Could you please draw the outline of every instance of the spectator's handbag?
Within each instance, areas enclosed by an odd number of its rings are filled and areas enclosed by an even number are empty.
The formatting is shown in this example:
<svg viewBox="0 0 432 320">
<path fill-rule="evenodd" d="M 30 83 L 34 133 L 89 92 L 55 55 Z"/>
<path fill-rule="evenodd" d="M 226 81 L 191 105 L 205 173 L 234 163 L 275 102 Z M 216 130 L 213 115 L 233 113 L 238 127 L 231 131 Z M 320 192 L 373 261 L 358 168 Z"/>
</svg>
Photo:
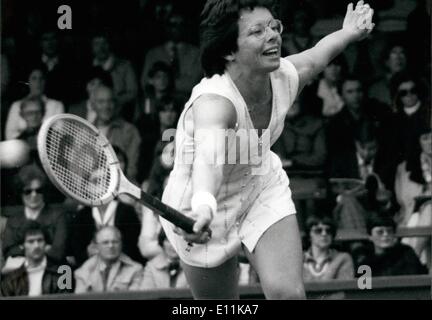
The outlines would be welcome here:
<svg viewBox="0 0 432 320">
<path fill-rule="evenodd" d="M 43 166 L 49 178 L 59 190 L 86 206 L 100 206 L 108 203 L 122 192 L 133 197 L 162 217 L 188 232 L 192 234 L 195 221 L 176 210 L 164 204 L 158 199 L 147 194 L 127 180 L 120 168 L 119 162 L 115 153 L 107 138 L 95 127 L 87 121 L 77 116 L 69 114 L 60 114 L 48 118 L 42 125 L 38 135 L 38 151 Z"/>
</svg>

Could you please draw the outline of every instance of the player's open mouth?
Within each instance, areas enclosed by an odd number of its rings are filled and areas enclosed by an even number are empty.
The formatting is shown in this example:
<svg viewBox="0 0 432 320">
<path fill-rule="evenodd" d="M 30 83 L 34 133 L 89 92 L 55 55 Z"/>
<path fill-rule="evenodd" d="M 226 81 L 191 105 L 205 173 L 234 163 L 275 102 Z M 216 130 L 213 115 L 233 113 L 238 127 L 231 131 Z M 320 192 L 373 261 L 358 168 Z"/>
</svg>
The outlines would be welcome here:
<svg viewBox="0 0 432 320">
<path fill-rule="evenodd" d="M 273 49 L 269 49 L 263 52 L 263 55 L 268 56 L 277 56 L 279 55 L 279 51 L 278 48 L 271 48 Z"/>
</svg>

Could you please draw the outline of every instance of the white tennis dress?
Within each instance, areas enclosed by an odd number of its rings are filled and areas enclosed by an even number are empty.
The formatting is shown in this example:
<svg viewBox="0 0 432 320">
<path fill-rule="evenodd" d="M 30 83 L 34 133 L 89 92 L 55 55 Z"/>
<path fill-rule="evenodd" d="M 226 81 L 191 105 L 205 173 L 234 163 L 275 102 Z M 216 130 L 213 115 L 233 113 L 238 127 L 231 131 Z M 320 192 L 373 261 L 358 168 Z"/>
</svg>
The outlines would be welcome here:
<svg viewBox="0 0 432 320">
<path fill-rule="evenodd" d="M 249 144 L 235 144 L 230 148 L 235 148 L 237 154 L 249 155 L 247 163 L 236 161 L 240 164 L 224 164 L 222 185 L 216 196 L 218 209 L 210 226 L 212 230 L 212 238 L 205 244 L 194 244 L 191 248 L 182 237 L 173 232 L 174 226 L 164 218 L 160 219 L 168 238 L 183 261 L 189 265 L 209 268 L 218 266 L 238 253 L 242 243 L 252 252 L 263 233 L 272 225 L 284 217 L 295 213 L 295 207 L 291 197 L 288 178 L 277 155 L 270 150 L 270 146 L 277 140 L 283 129 L 285 117 L 297 94 L 299 78 L 296 70 L 292 63 L 285 59 L 281 59 L 280 68 L 270 74 L 273 94 L 272 109 L 268 130 L 259 138 L 253 126 L 245 101 L 227 72 L 222 75 L 215 75 L 210 78 L 204 78 L 194 88 L 190 99 L 186 104 L 179 120 L 176 132 L 176 150 L 175 163 L 162 197 L 163 202 L 187 215 L 191 213 L 192 181 L 192 161 L 184 161 L 193 158 L 194 148 L 192 114 L 187 112 L 198 97 L 204 94 L 216 94 L 224 97 L 231 101 L 237 112 L 236 132 L 251 132 L 247 137 Z M 262 143 L 262 162 L 269 165 L 266 169 L 259 171 L 258 168 L 266 168 L 263 164 L 257 165 L 256 151 Z M 248 154 L 248 147 L 251 155 Z"/>
</svg>

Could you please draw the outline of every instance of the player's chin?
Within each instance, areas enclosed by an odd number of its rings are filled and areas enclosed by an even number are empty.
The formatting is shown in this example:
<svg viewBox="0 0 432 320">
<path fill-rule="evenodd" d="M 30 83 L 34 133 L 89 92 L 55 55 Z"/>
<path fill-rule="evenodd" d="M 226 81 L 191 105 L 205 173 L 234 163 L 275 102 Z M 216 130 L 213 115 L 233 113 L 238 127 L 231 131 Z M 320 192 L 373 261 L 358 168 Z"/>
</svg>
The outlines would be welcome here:
<svg viewBox="0 0 432 320">
<path fill-rule="evenodd" d="M 271 72 L 277 70 L 280 66 L 280 55 L 268 56 L 263 55 L 262 62 L 262 66 L 267 72 Z"/>
</svg>

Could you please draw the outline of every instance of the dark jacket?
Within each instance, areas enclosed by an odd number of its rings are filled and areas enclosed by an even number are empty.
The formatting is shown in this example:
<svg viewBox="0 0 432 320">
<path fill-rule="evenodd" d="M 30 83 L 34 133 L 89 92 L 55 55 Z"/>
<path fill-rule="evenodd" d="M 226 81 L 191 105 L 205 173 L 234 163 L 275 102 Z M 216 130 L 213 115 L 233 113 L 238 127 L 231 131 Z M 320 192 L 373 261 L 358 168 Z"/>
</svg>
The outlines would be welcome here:
<svg viewBox="0 0 432 320">
<path fill-rule="evenodd" d="M 273 147 L 274 151 L 282 157 L 293 161 L 293 168 L 300 169 L 316 169 L 320 168 L 324 165 L 327 154 L 326 146 L 324 120 L 314 116 L 305 115 L 289 119 L 285 123 L 284 129 L 280 137 Z"/>
<path fill-rule="evenodd" d="M 124 253 L 136 262 L 145 263 L 144 259 L 141 255 L 138 246 L 138 240 L 141 229 L 141 224 L 136 213 L 134 208 L 121 202 L 119 202 L 115 213 L 114 224 L 120 231 L 122 236 L 123 252 Z M 92 209 L 89 207 L 85 207 L 77 212 L 71 221 L 71 240 L 69 243 L 70 254 L 74 256 L 78 267 L 88 259 L 87 248 L 93 239 L 94 235 L 97 230 L 95 222 L 92 215 Z"/>
<path fill-rule="evenodd" d="M 10 296 L 27 296 L 29 292 L 29 283 L 26 269 L 23 264 L 21 267 L 9 273 L 3 277 L 0 286 L 0 295 L 5 297 Z M 61 289 L 58 284 L 58 280 L 64 274 L 58 271 L 58 266 L 52 263 L 48 260 L 47 266 L 44 272 L 42 279 L 42 294 L 72 293 L 74 288 L 66 289 Z"/>
<path fill-rule="evenodd" d="M 367 253 L 362 263 L 364 265 L 369 265 L 371 268 L 373 277 L 384 276 L 411 275 L 427 273 L 427 269 L 422 264 L 414 251 L 411 247 L 404 244 L 398 243 L 381 255 L 376 255 L 374 252 L 373 247 L 367 248 Z"/>
<path fill-rule="evenodd" d="M 54 208 L 46 205 L 41 212 L 36 220 L 38 222 L 44 227 L 48 234 L 49 238 L 46 242 L 51 245 L 51 249 L 47 252 L 47 256 L 57 263 L 63 263 L 66 256 L 66 246 L 68 235 L 67 221 L 65 212 L 58 208 Z M 27 220 L 24 211 L 24 207 L 18 213 L 13 215 L 8 219 L 4 233 L 3 238 L 2 248 L 5 258 L 9 256 L 24 256 L 23 250 L 20 247 L 20 241 L 22 237 L 23 228 Z"/>
</svg>

